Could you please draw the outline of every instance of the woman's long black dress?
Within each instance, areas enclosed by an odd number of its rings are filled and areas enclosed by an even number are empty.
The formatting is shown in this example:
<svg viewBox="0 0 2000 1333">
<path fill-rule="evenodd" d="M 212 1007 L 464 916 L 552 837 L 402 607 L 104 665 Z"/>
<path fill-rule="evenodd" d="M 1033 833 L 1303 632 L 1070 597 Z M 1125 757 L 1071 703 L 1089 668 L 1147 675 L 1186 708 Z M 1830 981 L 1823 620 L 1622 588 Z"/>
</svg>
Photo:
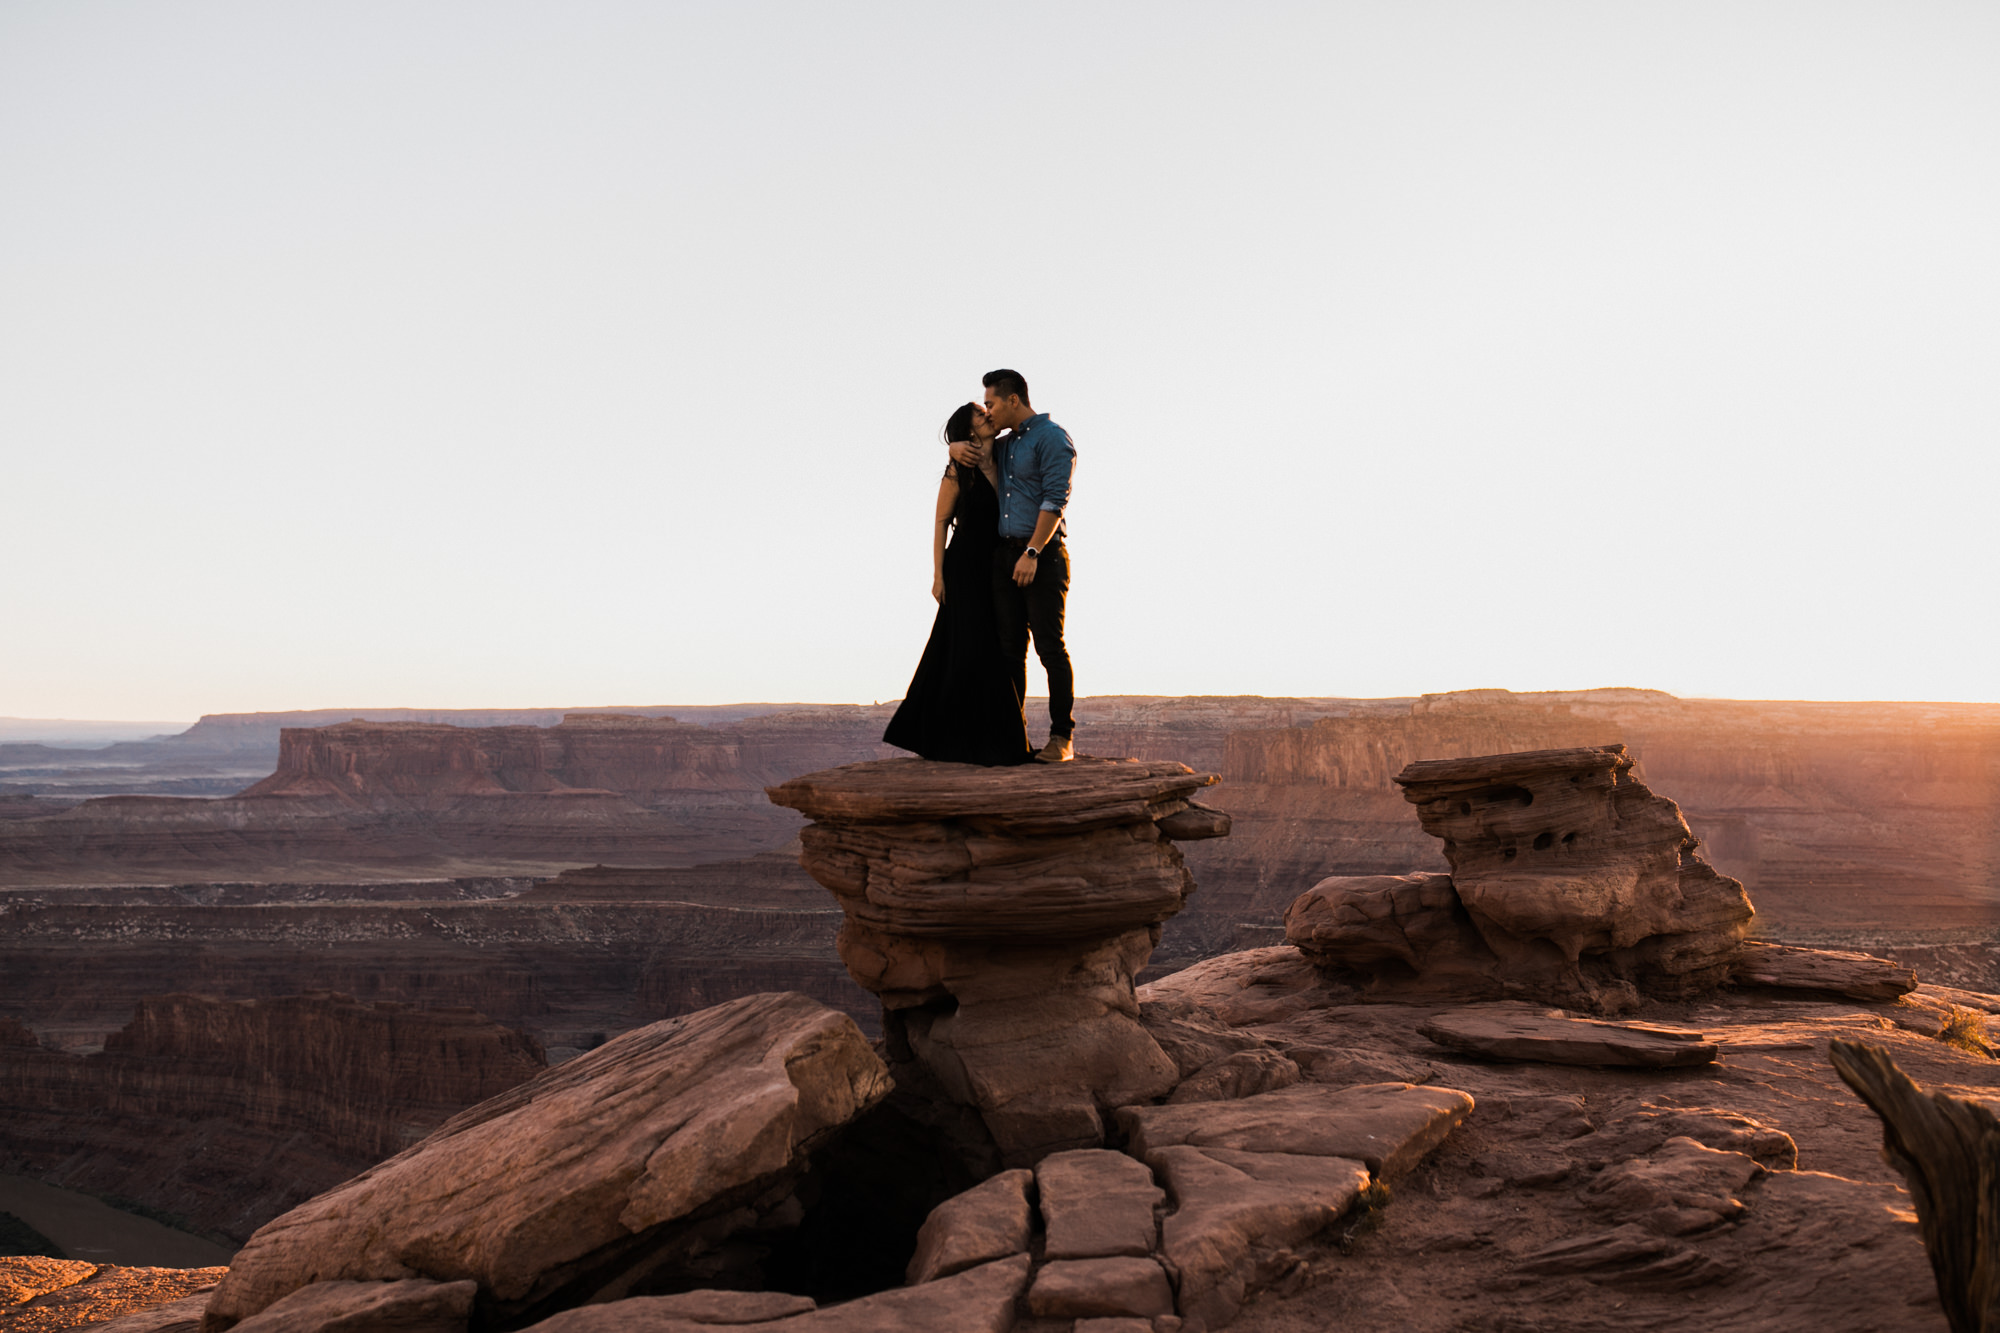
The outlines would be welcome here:
<svg viewBox="0 0 2000 1333">
<path fill-rule="evenodd" d="M 959 491 L 953 517 L 954 529 L 943 559 L 944 598 L 914 677 L 884 736 L 886 743 L 930 759 L 995 766 L 1024 763 L 1031 757 L 1021 701 L 1001 657 L 991 579 L 998 524 L 998 497 L 981 470 L 954 464 Z"/>
</svg>

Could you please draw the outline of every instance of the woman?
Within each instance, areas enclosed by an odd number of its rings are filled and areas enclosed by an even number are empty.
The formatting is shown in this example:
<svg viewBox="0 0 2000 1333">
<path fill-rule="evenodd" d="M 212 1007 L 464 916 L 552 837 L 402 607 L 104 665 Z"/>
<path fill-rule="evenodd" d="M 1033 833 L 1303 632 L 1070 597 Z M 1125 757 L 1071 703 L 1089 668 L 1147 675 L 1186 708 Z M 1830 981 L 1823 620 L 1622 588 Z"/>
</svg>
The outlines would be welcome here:
<svg viewBox="0 0 2000 1333">
<path fill-rule="evenodd" d="M 940 603 L 932 633 L 904 699 L 884 735 L 887 743 L 930 759 L 995 766 L 1025 763 L 1031 758 L 1021 700 L 1001 659 L 991 581 L 992 558 L 998 539 L 998 501 L 990 447 L 996 428 L 979 405 L 967 402 L 952 414 L 943 431 L 947 443 L 970 441 L 981 447 L 982 467 L 948 463 L 938 494 L 933 531 L 933 597 Z"/>
</svg>

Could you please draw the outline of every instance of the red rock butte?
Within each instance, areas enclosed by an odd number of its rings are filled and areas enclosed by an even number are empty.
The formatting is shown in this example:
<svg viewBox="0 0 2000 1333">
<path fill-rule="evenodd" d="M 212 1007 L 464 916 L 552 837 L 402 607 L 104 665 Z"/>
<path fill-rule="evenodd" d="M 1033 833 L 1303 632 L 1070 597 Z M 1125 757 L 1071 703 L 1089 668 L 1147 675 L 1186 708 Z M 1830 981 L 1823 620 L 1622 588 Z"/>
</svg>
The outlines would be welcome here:
<svg viewBox="0 0 2000 1333">
<path fill-rule="evenodd" d="M 1190 799 L 1217 779 L 1172 762 L 1083 758 L 1063 765 L 990 768 L 908 759 L 848 765 L 771 787 L 770 799 L 815 821 L 801 834 L 803 865 L 837 900 L 846 916 L 837 945 L 853 979 L 881 999 L 891 1062 L 922 1066 L 954 1101 L 977 1110 L 1003 1162 L 1029 1164 L 1053 1150 L 1101 1146 L 1107 1114 L 1118 1106 L 1168 1092 L 1176 1081 L 1175 1065 L 1140 1023 L 1134 981 L 1160 939 L 1160 924 L 1179 911 L 1196 887 L 1174 840 L 1226 836 L 1230 821 Z"/>
</svg>

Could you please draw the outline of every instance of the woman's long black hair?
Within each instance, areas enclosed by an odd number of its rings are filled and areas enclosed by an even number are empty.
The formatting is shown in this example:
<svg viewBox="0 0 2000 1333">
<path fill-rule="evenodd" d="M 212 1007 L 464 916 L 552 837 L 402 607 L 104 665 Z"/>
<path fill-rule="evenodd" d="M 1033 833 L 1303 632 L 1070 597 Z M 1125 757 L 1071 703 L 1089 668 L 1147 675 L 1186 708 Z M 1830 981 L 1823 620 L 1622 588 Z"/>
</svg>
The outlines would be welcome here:
<svg viewBox="0 0 2000 1333">
<path fill-rule="evenodd" d="M 972 402 L 967 402 L 955 410 L 948 419 L 943 428 L 943 436 L 946 443 L 962 442 L 971 440 L 971 426 L 980 406 Z"/>
</svg>

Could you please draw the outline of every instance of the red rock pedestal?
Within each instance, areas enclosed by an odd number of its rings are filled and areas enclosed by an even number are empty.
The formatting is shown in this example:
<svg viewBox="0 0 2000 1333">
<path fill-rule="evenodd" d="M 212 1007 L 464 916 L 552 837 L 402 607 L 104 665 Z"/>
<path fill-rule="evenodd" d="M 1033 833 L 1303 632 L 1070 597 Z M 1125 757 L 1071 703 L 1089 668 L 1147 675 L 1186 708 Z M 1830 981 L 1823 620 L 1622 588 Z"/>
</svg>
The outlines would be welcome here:
<svg viewBox="0 0 2000 1333">
<path fill-rule="evenodd" d="M 1164 1095 L 1177 1081 L 1176 1066 L 1141 1025 L 1133 981 L 1160 938 L 1160 924 L 1180 910 L 1195 885 L 1173 840 L 1227 835 L 1228 817 L 1190 802 L 1191 793 L 1218 780 L 1175 763 L 1084 759 L 1061 765 L 990 768 L 900 759 L 831 768 L 769 789 L 771 799 L 814 820 L 802 835 L 804 868 L 835 895 L 846 915 L 838 947 L 852 977 L 882 1000 L 890 1055 L 928 1068 L 951 1098 L 978 1111 L 1007 1165 L 1031 1164 L 1052 1151 L 1100 1145 L 1109 1110 Z"/>
<path fill-rule="evenodd" d="M 1717 874 L 1697 853 L 1698 844 L 1675 803 L 1652 792 L 1632 776 L 1634 761 L 1622 745 L 1413 762 L 1395 778 L 1426 832 L 1442 840 L 1452 874 L 1329 878 L 1302 895 L 1287 912 L 1287 938 L 1320 965 L 1374 975 L 1378 981 L 1413 978 L 1468 995 L 1505 995 L 1612 1011 L 1635 1006 L 1642 995 L 1687 999 L 1725 983 L 1741 952 L 1753 911 L 1739 881 Z"/>
</svg>

